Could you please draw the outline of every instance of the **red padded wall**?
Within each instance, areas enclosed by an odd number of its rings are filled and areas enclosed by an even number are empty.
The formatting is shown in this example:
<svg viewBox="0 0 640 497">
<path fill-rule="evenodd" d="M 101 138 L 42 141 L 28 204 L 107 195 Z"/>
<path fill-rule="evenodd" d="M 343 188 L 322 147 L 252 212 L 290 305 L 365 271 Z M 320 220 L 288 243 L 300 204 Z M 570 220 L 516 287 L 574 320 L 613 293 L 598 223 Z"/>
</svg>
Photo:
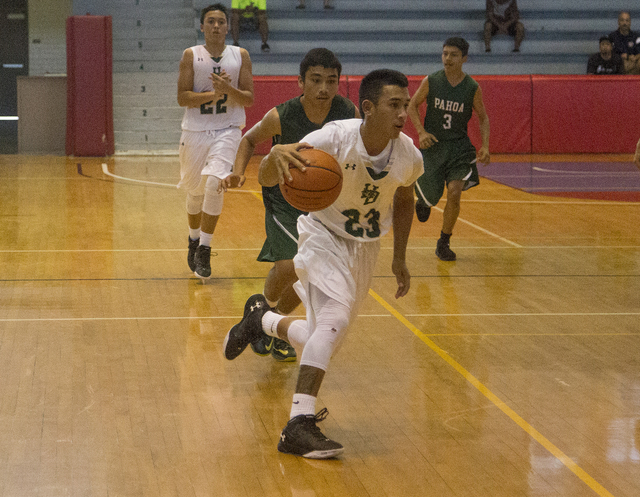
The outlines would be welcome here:
<svg viewBox="0 0 640 497">
<path fill-rule="evenodd" d="M 521 76 L 472 76 L 479 84 L 482 91 L 484 104 L 489 117 L 490 129 L 490 153 L 531 153 L 531 125 L 532 119 L 531 78 L 528 74 Z M 481 138 L 477 116 L 474 112 L 468 127 L 468 132 L 472 142 L 478 149 L 481 144 Z"/>
<path fill-rule="evenodd" d="M 301 94 L 297 76 L 254 76 L 254 105 L 246 110 L 246 125 L 245 132 L 262 119 L 263 116 L 272 108 L 284 102 Z M 266 154 L 270 149 L 272 143 L 264 142 L 256 147 L 254 153 L 259 154 Z M 346 97 L 347 95 L 347 81 L 345 77 L 341 77 L 339 85 L 339 94 Z"/>
<path fill-rule="evenodd" d="M 533 100 L 532 145 L 534 153 L 629 153 L 633 150 L 640 131 L 640 76 L 575 76 L 532 76 Z"/>
<path fill-rule="evenodd" d="M 531 80 L 528 76 L 473 76 L 482 88 L 483 98 L 489 117 L 491 130 L 490 139 L 490 152 L 495 153 L 529 153 L 531 149 Z M 475 112 L 468 126 L 469 137 L 477 148 L 481 144 L 478 121 Z M 362 76 L 348 76 L 349 96 L 355 103 L 358 99 L 358 94 Z M 410 96 L 414 94 L 424 78 L 423 76 L 408 76 Z M 416 146 L 418 146 L 417 133 L 411 121 L 407 120 L 404 132 L 413 139 Z M 424 108 L 420 117 L 424 118 Z"/>
<path fill-rule="evenodd" d="M 72 16 L 67 19 L 67 117 L 66 154 L 80 156 L 101 156 L 114 154 L 113 110 L 112 95 L 112 20 L 110 16 Z"/>
<path fill-rule="evenodd" d="M 634 150 L 640 128 L 640 76 L 537 76 L 523 75 L 519 76 L 473 76 L 481 86 L 491 128 L 490 149 L 491 153 L 630 153 Z M 247 129 L 257 122 L 272 107 L 299 94 L 296 76 L 277 77 L 261 76 L 254 79 L 255 105 L 247 110 Z M 341 77 L 340 94 L 349 98 L 357 105 L 359 88 L 363 76 Z M 469 123 L 469 134 L 474 145 L 480 146 L 480 137 L 476 114 Z M 414 94 L 423 78 L 422 76 L 409 76 L 409 93 Z M 404 131 L 417 142 L 417 133 L 409 120 Z M 263 154 L 268 152 L 270 144 L 266 143 L 256 148 L 256 153 Z"/>
</svg>

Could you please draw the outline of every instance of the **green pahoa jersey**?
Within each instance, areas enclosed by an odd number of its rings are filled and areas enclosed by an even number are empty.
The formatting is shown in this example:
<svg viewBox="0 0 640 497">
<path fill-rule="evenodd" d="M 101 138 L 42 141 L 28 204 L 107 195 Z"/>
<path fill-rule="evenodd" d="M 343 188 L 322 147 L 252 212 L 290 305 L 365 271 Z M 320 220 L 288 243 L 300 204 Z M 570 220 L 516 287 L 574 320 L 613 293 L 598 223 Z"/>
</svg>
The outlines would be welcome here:
<svg viewBox="0 0 640 497">
<path fill-rule="evenodd" d="M 342 96 L 336 95 L 333 100 L 330 110 L 323 123 L 319 125 L 310 121 L 307 117 L 299 97 L 291 99 L 275 107 L 280 118 L 281 134 L 273 137 L 273 144 L 286 144 L 297 143 L 308 134 L 319 129 L 328 122 L 337 120 L 350 119 L 355 117 L 355 105 L 348 99 Z M 269 202 L 276 201 L 281 201 L 288 205 L 281 192 L 278 184 L 274 186 L 262 188 L 265 207 L 270 208 Z"/>
<path fill-rule="evenodd" d="M 426 101 L 427 107 L 424 123 L 425 130 L 433 135 L 440 141 L 459 139 L 467 136 L 467 125 L 472 116 L 473 104 L 474 97 L 478 87 L 478 83 L 468 75 L 455 87 L 451 86 L 443 69 L 428 76 L 429 89 Z"/>
</svg>

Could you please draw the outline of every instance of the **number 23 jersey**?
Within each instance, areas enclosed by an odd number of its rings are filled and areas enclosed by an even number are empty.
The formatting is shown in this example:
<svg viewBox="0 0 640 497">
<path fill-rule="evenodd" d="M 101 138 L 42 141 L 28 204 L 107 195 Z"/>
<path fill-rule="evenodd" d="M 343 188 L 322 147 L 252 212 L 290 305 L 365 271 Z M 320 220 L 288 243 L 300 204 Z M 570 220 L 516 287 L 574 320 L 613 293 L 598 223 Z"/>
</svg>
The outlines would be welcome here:
<svg viewBox="0 0 640 497">
<path fill-rule="evenodd" d="M 244 107 L 234 102 L 228 101 L 226 93 L 221 100 L 202 104 L 198 107 L 186 108 L 182 122 L 182 130 L 194 131 L 219 130 L 233 126 L 243 128 L 245 124 L 245 112 Z M 231 77 L 231 86 L 237 88 L 242 62 L 240 47 L 226 46 L 220 58 L 213 58 L 203 45 L 192 46 L 194 79 L 193 84 L 193 91 L 198 93 L 213 90 L 210 73 L 220 74 L 223 70 Z"/>
<path fill-rule="evenodd" d="M 343 183 L 340 195 L 330 207 L 310 214 L 339 236 L 364 241 L 374 241 L 388 232 L 392 225 L 393 200 L 397 187 L 410 187 L 423 173 L 423 163 L 422 156 L 409 137 L 401 133 L 397 139 L 392 140 L 378 157 L 371 157 L 367 152 L 360 134 L 361 118 L 329 122 L 321 129 L 311 133 L 301 140 L 332 155 L 340 165 L 343 173 Z M 373 165 L 381 160 L 386 161 L 385 167 L 378 173 L 374 172 Z"/>
</svg>

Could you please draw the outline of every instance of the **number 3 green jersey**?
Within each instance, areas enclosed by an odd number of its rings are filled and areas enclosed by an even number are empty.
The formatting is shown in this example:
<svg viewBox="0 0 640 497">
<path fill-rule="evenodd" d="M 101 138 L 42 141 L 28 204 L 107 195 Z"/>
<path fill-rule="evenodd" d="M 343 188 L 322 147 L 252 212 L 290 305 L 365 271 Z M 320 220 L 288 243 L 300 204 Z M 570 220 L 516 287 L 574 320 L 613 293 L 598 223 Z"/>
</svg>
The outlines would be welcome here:
<svg viewBox="0 0 640 497">
<path fill-rule="evenodd" d="M 434 135 L 439 141 L 456 140 L 467 136 L 467 126 L 472 114 L 474 97 L 478 87 L 478 83 L 468 75 L 455 87 L 451 86 L 443 69 L 428 76 L 429 89 L 426 101 L 427 107 L 424 123 L 425 130 Z"/>
</svg>

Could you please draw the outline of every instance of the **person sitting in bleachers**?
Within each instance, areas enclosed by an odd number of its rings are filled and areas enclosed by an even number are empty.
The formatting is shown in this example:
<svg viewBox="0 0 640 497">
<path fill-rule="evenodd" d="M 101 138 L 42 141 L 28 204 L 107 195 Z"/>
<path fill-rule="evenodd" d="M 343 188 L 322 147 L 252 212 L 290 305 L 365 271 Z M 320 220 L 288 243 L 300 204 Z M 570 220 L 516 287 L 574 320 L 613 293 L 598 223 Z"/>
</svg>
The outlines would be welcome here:
<svg viewBox="0 0 640 497">
<path fill-rule="evenodd" d="M 631 22 L 631 18 L 629 12 L 621 11 L 618 17 L 618 29 L 609 34 L 609 38 L 613 45 L 613 50 L 621 56 L 624 63 L 624 69 L 626 74 L 640 74 L 640 33 L 635 32 L 630 30 Z"/>
<path fill-rule="evenodd" d="M 262 42 L 261 48 L 262 52 L 270 52 L 270 47 L 267 42 L 269 34 L 266 11 L 266 0 L 232 0 L 231 30 L 234 46 L 239 46 L 239 34 L 241 30 L 257 29 L 260 34 Z"/>
<path fill-rule="evenodd" d="M 519 19 L 519 12 L 516 0 L 486 0 L 486 21 L 484 27 L 484 34 L 485 52 L 491 52 L 491 38 L 498 33 L 507 34 L 513 37 L 515 41 L 513 52 L 519 52 L 521 43 L 524 38 L 525 29 L 522 23 Z"/>
<path fill-rule="evenodd" d="M 621 57 L 617 53 L 613 52 L 613 46 L 610 40 L 607 36 L 601 36 L 599 43 L 599 52 L 592 55 L 589 58 L 587 66 L 587 74 L 624 74 L 624 65 Z"/>
</svg>

